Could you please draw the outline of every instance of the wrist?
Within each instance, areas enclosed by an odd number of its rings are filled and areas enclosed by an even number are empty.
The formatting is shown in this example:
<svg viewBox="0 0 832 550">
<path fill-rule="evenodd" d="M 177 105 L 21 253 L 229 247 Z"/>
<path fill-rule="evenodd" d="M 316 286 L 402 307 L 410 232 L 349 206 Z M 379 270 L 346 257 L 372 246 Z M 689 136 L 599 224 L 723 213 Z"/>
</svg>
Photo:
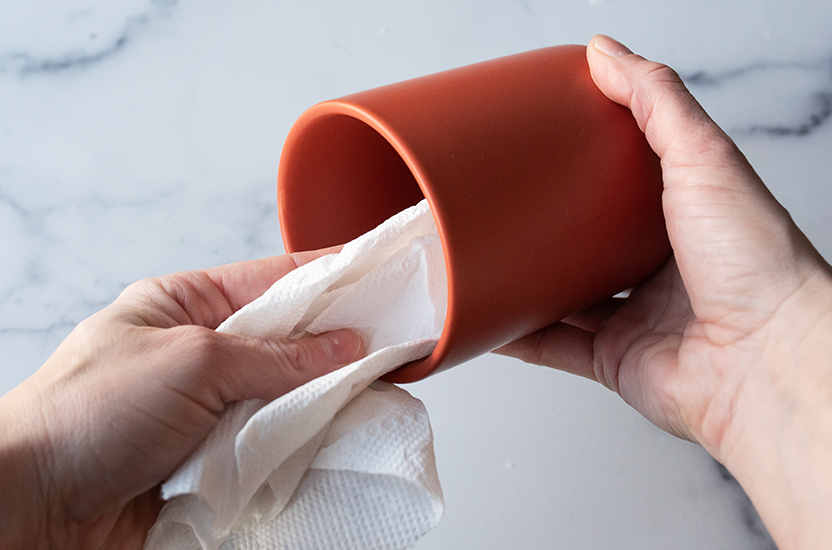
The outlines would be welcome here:
<svg viewBox="0 0 832 550">
<path fill-rule="evenodd" d="M 745 489 L 781 550 L 824 547 L 832 536 L 832 528 L 826 524 L 832 515 L 832 470 L 829 466 L 832 455 L 832 278 L 824 271 L 818 273 L 779 310 L 759 363 L 749 370 L 742 395 L 736 401 L 731 435 L 719 457 Z"/>
<path fill-rule="evenodd" d="M 49 509 L 47 505 L 49 489 L 43 483 L 41 456 L 35 449 L 36 430 L 32 419 L 21 413 L 24 409 L 16 405 L 25 389 L 22 385 L 0 398 L 0 483 L 0 548 L 16 549 L 31 548 L 48 548 Z"/>
</svg>

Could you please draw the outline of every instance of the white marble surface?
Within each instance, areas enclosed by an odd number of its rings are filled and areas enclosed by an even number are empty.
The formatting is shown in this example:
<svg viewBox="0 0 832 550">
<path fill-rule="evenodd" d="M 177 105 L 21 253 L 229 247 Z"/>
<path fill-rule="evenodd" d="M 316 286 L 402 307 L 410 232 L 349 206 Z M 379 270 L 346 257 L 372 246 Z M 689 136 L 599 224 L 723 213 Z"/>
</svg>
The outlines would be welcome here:
<svg viewBox="0 0 832 550">
<path fill-rule="evenodd" d="M 832 46 L 832 4 L 826 0 L 561 0 L 384 2 L 379 0 L 281 2 L 262 0 L 232 2 L 177 0 L 2 0 L 0 16 L 0 392 L 5 392 L 34 371 L 78 321 L 112 301 L 123 287 L 139 278 L 282 252 L 275 203 L 274 181 L 281 144 L 293 120 L 312 103 L 378 85 L 506 54 L 559 43 L 585 43 L 596 31 L 614 35 L 639 52 L 677 67 L 715 118 L 731 133 L 775 193 L 827 258 L 832 257 Z M 409 387 L 431 411 L 448 510 L 442 524 L 419 543 L 418 549 L 642 549 L 766 549 L 772 547 L 742 492 L 701 449 L 659 432 L 603 389 L 586 381 L 490 355 Z"/>
</svg>

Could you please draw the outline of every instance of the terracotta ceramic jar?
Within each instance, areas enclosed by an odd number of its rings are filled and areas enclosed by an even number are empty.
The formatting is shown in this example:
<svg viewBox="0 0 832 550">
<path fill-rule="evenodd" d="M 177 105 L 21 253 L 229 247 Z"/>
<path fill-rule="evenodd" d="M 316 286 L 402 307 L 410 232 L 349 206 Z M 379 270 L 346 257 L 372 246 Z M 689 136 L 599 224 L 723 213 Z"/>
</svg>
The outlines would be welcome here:
<svg viewBox="0 0 832 550">
<path fill-rule="evenodd" d="M 347 242 L 426 196 L 438 225 L 447 266 L 449 299 L 445 328 L 437 348 L 428 358 L 404 366 L 386 377 L 395 382 L 413 381 L 463 362 L 534 331 L 642 281 L 666 261 L 670 252 L 661 205 L 662 184 L 659 160 L 651 150 L 629 111 L 604 97 L 590 78 L 584 46 L 557 46 L 497 59 L 373 89 L 315 105 L 299 118 L 288 135 L 279 165 L 278 200 L 282 234 L 287 252 L 314 249 Z"/>
</svg>

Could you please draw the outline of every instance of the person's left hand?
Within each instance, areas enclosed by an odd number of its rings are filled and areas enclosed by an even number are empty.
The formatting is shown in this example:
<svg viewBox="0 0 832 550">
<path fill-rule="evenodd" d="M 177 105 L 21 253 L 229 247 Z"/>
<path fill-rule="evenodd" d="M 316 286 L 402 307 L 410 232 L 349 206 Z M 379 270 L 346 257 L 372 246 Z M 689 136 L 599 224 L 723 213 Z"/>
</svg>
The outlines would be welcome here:
<svg viewBox="0 0 832 550">
<path fill-rule="evenodd" d="M 79 324 L 37 373 L 0 399 L 0 548 L 141 548 L 163 504 L 158 495 L 159 485 L 198 447 L 218 421 L 219 414 L 231 403 L 253 398 L 271 400 L 319 376 L 352 362 L 363 352 L 360 338 L 352 330 L 341 330 L 311 338 L 271 341 L 215 332 L 219 324 L 297 266 L 319 257 L 323 252 L 309 252 L 235 264 L 141 281 L 128 287 L 113 304 Z"/>
</svg>

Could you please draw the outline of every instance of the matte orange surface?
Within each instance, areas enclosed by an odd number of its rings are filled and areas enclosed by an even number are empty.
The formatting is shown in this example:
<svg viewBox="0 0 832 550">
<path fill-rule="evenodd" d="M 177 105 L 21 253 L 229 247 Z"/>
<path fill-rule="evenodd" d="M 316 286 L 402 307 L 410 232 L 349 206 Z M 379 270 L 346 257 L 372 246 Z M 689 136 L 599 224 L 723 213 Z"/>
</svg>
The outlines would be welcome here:
<svg viewBox="0 0 832 550">
<path fill-rule="evenodd" d="M 637 284 L 655 271 L 671 254 L 661 207 L 661 166 L 628 110 L 603 97 L 590 78 L 584 46 L 557 46 L 510 56 L 369 90 L 316 105 L 301 115 L 289 133 L 281 156 L 278 179 L 278 204 L 285 249 L 290 252 L 320 248 L 350 241 L 427 196 L 437 223 L 444 248 L 449 288 L 448 314 L 440 342 L 432 355 L 387 375 L 386 380 L 405 383 L 464 362 Z"/>
</svg>

